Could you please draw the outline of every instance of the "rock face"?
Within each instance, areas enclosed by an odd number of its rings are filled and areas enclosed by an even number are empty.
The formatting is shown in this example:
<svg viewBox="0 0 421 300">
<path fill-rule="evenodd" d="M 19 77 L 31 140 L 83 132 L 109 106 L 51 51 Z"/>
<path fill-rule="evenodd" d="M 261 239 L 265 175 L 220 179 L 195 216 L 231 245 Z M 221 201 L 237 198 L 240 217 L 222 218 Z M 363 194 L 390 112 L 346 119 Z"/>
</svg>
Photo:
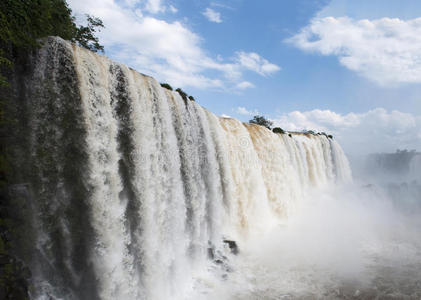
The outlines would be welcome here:
<svg viewBox="0 0 421 300">
<path fill-rule="evenodd" d="M 162 87 L 152 78 L 57 38 L 48 38 L 43 46 L 30 56 L 28 68 L 17 68 L 8 96 L 8 113 L 14 120 L 9 129 L 8 151 L 13 158 L 9 185 L 18 186 L 13 201 L 13 219 L 22 221 L 16 256 L 23 259 L 31 271 L 31 298 L 36 299 L 184 299 L 188 288 L 193 285 L 195 272 L 207 271 L 209 265 L 224 265 L 224 236 L 231 236 L 225 243 L 232 254 L 239 254 L 237 243 L 251 232 L 262 230 L 260 224 L 275 218 L 286 217 L 307 188 L 327 185 L 335 181 L 351 181 L 351 173 L 346 159 L 338 143 L 323 136 L 275 134 L 261 126 L 245 124 L 233 119 L 218 118 L 194 101 L 184 101 L 179 93 Z M 209 242 L 214 249 L 209 252 Z"/>
<path fill-rule="evenodd" d="M 232 253 L 236 255 L 239 253 L 239 249 L 236 242 L 231 240 L 224 240 L 223 242 L 227 244 L 231 252 Z"/>
<path fill-rule="evenodd" d="M 29 299 L 29 288 L 31 280 L 31 272 L 27 265 L 19 257 L 26 258 L 24 248 L 30 248 L 24 245 L 31 242 L 31 239 L 26 239 L 26 232 L 31 232 L 27 225 L 25 218 L 28 217 L 28 212 L 30 204 L 26 185 L 3 185 L 1 190 L 0 213 L 0 299 L 13 299 L 24 300 Z"/>
<path fill-rule="evenodd" d="M 5 254 L 0 254 L 0 299 L 23 300 L 29 299 L 28 288 L 28 283 L 31 277 L 31 273 L 29 269 L 25 266 L 23 262 L 19 260 L 12 256 Z"/>
</svg>

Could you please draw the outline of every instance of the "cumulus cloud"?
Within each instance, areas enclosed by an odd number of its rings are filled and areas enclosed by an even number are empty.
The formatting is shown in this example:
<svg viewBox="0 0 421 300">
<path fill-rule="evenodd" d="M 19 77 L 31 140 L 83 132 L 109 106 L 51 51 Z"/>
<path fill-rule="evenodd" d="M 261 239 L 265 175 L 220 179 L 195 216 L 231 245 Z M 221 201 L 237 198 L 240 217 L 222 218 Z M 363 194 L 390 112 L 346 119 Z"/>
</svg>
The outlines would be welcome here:
<svg viewBox="0 0 421 300">
<path fill-rule="evenodd" d="M 355 113 L 341 114 L 328 110 L 315 110 L 303 112 L 295 111 L 280 116 L 274 120 L 274 124 L 286 130 L 293 131 L 312 130 L 329 133 L 333 134 L 340 142 L 346 152 L 353 154 L 364 154 L 374 152 L 394 151 L 397 149 L 414 149 L 421 150 L 421 115 L 416 115 L 395 110 L 389 112 L 382 108 L 378 108 L 362 113 Z"/>
<path fill-rule="evenodd" d="M 220 13 L 210 8 L 206 8 L 206 10 L 202 13 L 210 22 L 221 23 L 222 23 L 222 21 Z"/>
<path fill-rule="evenodd" d="M 70 7 L 78 14 L 92 14 L 102 19 L 106 28 L 99 34 L 101 42 L 105 45 L 107 54 L 117 60 L 128 64 L 139 71 L 176 86 L 192 86 L 200 88 L 241 89 L 252 87 L 251 83 L 246 84 L 243 78 L 243 73 L 248 70 L 263 74 L 268 73 L 268 65 L 273 65 L 263 58 L 258 55 L 257 66 L 250 68 L 239 61 L 235 55 L 231 60 L 215 59 L 209 56 L 206 50 L 201 47 L 202 38 L 195 33 L 183 23 L 178 21 L 169 22 L 150 15 L 151 12 L 155 13 L 165 10 L 172 10 L 162 1 L 150 0 L 146 2 L 137 0 L 126 0 L 125 6 L 116 0 L 69 0 Z M 138 8 L 140 4 L 145 4 L 145 9 Z"/>
<path fill-rule="evenodd" d="M 287 40 L 302 50 L 319 53 L 323 55 L 336 55 L 342 65 L 381 85 L 405 83 L 421 83 L 421 18 L 406 20 L 387 18 L 372 20 L 356 20 L 346 17 L 335 18 L 331 17 L 313 19 L 310 24 L 302 29 L 300 33 Z"/>
<path fill-rule="evenodd" d="M 259 114 L 257 110 L 248 110 L 244 107 L 237 107 L 236 112 L 237 113 L 241 115 L 245 115 L 250 116 L 258 115 Z"/>
<path fill-rule="evenodd" d="M 237 52 L 237 57 L 236 59 L 239 64 L 245 68 L 253 71 L 263 76 L 265 76 L 278 71 L 280 70 L 280 67 L 276 65 L 271 63 L 267 60 L 261 57 L 256 53 L 252 52 L 249 53 L 240 51 L 241 52 Z"/>
</svg>

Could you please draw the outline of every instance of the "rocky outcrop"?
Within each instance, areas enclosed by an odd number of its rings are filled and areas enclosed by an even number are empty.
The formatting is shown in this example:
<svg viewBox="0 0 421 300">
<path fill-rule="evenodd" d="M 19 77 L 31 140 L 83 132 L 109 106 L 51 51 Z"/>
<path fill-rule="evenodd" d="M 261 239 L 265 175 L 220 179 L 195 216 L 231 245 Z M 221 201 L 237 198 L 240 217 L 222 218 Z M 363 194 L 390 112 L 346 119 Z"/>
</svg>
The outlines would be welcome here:
<svg viewBox="0 0 421 300">
<path fill-rule="evenodd" d="M 31 273 L 28 267 L 20 260 L 10 255 L 6 254 L 0 254 L 0 299 L 23 300 L 29 299 L 28 288 L 28 283 L 31 277 Z"/>
</svg>

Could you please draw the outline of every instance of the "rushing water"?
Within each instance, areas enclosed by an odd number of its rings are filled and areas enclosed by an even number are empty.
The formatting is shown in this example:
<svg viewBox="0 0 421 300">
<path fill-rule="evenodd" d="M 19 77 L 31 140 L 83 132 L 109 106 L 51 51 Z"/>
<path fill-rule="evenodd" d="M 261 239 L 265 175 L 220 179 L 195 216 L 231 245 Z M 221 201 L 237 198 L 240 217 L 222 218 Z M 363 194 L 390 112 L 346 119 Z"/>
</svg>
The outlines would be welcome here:
<svg viewBox="0 0 421 300">
<path fill-rule="evenodd" d="M 33 57 L 34 69 L 26 79 L 27 119 L 26 180 L 30 183 L 32 198 L 32 225 L 35 234 L 30 265 L 34 281 L 31 293 L 33 299 L 198 299 L 215 299 L 223 293 L 226 299 L 280 299 L 283 288 L 278 271 L 286 275 L 285 280 L 293 280 L 288 264 L 277 261 L 282 267 L 260 272 L 269 265 L 261 260 L 268 256 L 288 258 L 293 252 L 294 245 L 309 249 L 311 245 L 298 243 L 296 239 L 302 228 L 306 239 L 312 231 L 301 221 L 305 218 L 314 221 L 315 236 L 324 230 L 316 225 L 325 218 L 319 202 L 313 208 L 316 216 L 307 214 L 302 204 L 316 195 L 329 195 L 330 199 L 337 197 L 324 191 L 353 181 L 346 156 L 336 141 L 323 135 L 291 134 L 275 134 L 261 126 L 245 124 L 233 119 L 217 117 L 193 101 L 184 101 L 179 94 L 163 88 L 153 78 L 140 74 L 125 66 L 56 38 L 51 38 Z M 224 239 L 236 242 L 240 250 L 238 255 L 233 254 Z M 282 230 L 287 223 L 292 224 L 292 230 Z M 261 247 L 273 249 L 261 254 Z M 270 287 L 270 281 L 280 288 Z M 296 278 L 295 285 L 299 284 L 301 278 Z M 307 287 L 309 295 L 315 291 Z M 297 235 L 289 235 L 297 229 Z"/>
</svg>

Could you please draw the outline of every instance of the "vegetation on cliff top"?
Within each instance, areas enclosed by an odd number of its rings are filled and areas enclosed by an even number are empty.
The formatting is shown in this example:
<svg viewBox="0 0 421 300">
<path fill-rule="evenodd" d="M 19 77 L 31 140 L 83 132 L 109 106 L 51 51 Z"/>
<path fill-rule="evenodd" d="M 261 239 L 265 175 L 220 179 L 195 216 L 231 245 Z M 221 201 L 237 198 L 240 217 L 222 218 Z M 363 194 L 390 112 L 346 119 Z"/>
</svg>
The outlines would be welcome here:
<svg viewBox="0 0 421 300">
<path fill-rule="evenodd" d="M 268 119 L 267 119 L 263 116 L 258 115 L 254 116 L 252 120 L 249 120 L 249 123 L 258 125 L 263 126 L 271 130 L 275 133 L 279 134 L 283 134 L 287 133 L 286 131 L 279 127 L 276 127 L 272 129 L 273 122 Z M 329 135 L 324 132 L 318 132 L 318 133 L 312 130 L 304 130 L 300 133 L 303 133 L 309 135 L 324 135 L 326 138 L 333 139 L 333 136 L 329 134 Z M 289 132 L 288 132 L 289 137 L 292 137 L 291 133 Z"/>
<path fill-rule="evenodd" d="M 58 36 L 62 38 L 76 43 L 80 46 L 93 51 L 103 51 L 103 48 L 95 34 L 99 30 L 104 26 L 100 19 L 87 15 L 86 25 L 76 26 L 75 19 L 65 0 L 36 0 L 32 1 L 22 0 L 2 0 L 0 3 L 0 84 L 7 84 L 7 75 L 9 67 L 22 55 L 22 51 L 26 51 L 38 46 L 37 39 L 49 36 Z"/>
<path fill-rule="evenodd" d="M 167 90 L 173 91 L 173 88 L 167 83 L 160 83 L 160 85 L 164 88 L 169 89 Z"/>
<path fill-rule="evenodd" d="M 264 116 L 263 116 L 258 115 L 254 116 L 252 120 L 249 121 L 249 123 L 254 124 L 260 125 L 265 127 L 271 130 L 271 126 L 273 125 L 273 122 L 265 118 Z"/>
<path fill-rule="evenodd" d="M 195 101 L 195 99 L 194 97 L 190 95 L 190 96 L 180 88 L 177 88 L 176 91 L 182 98 L 187 105 L 187 103 L 188 98 L 191 101 Z M 173 91 L 173 88 L 167 83 L 160 83 L 161 87 L 162 87 L 171 91 Z"/>
<path fill-rule="evenodd" d="M 276 127 L 271 130 L 275 133 L 281 134 L 285 134 L 286 133 L 283 129 L 279 127 Z"/>
</svg>

